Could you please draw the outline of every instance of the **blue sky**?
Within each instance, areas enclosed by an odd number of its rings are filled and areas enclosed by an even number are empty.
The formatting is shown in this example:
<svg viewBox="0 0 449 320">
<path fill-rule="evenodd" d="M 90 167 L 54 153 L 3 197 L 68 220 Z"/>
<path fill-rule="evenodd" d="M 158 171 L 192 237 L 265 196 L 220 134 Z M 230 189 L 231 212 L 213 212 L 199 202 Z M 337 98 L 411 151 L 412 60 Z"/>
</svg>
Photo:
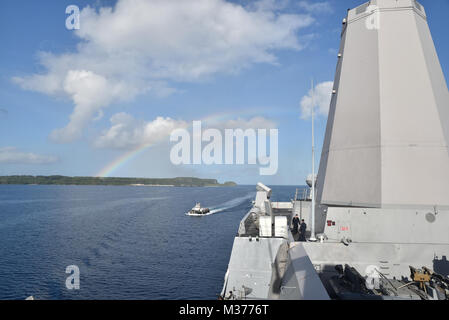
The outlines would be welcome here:
<svg viewBox="0 0 449 320">
<path fill-rule="evenodd" d="M 300 102 L 308 94 L 311 77 L 321 86 L 316 98 L 325 104 L 329 83 L 333 81 L 340 39 L 341 21 L 348 9 L 362 4 L 359 0 L 299 1 L 227 1 L 221 0 L 171 3 L 160 1 L 67 1 L 21 1 L 3 0 L 0 5 L 0 34 L 2 46 L 0 54 L 0 176 L 13 174 L 91 176 L 103 171 L 115 161 L 143 142 L 153 145 L 109 172 L 110 176 L 159 177 L 192 176 L 217 179 L 222 182 L 232 180 L 242 184 L 253 184 L 260 181 L 270 184 L 302 184 L 310 169 L 310 120 L 302 118 Z M 212 119 L 215 126 L 224 127 L 230 123 L 248 125 L 257 124 L 279 130 L 279 167 L 276 176 L 259 176 L 259 166 L 201 165 L 174 166 L 169 159 L 170 148 L 169 137 L 160 132 L 201 119 Z M 420 0 L 426 9 L 432 34 L 446 79 L 449 72 L 449 47 L 447 39 L 449 2 L 444 0 Z M 73 3 L 81 9 L 80 31 L 67 30 L 65 8 Z M 316 122 L 316 146 L 320 154 L 327 116 L 319 113 Z M 109 12 L 103 8 L 121 6 Z M 156 134 L 143 134 L 145 128 Z"/>
</svg>

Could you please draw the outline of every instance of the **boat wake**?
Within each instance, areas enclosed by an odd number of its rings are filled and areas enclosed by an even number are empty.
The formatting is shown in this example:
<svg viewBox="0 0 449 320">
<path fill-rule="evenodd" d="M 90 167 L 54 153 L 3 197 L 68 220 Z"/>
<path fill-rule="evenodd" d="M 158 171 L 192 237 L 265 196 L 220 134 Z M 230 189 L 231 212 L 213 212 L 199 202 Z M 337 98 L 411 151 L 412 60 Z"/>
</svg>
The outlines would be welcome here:
<svg viewBox="0 0 449 320">
<path fill-rule="evenodd" d="M 206 216 L 222 212 L 231 209 L 240 205 L 246 201 L 255 197 L 255 192 L 251 192 L 246 195 L 238 198 L 236 198 L 216 206 L 212 207 L 210 207 L 210 211 L 206 214 L 194 214 L 186 213 L 186 215 L 191 216 Z"/>
</svg>

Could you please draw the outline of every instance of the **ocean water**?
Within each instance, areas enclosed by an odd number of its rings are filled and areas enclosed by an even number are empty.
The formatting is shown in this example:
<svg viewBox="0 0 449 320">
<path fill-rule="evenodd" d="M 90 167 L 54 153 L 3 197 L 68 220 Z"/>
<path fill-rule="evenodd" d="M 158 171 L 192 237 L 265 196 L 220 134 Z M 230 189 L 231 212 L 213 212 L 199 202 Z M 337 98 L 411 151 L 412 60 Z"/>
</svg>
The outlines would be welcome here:
<svg viewBox="0 0 449 320">
<path fill-rule="evenodd" d="M 206 188 L 105 186 L 0 185 L 0 299 L 24 299 L 32 294 L 36 299 L 216 299 L 221 290 L 233 243 L 240 221 L 250 208 L 255 195 L 255 186 L 218 187 Z M 65 283 L 68 276 L 65 272 L 68 265 L 77 265 L 80 271 L 80 290 L 67 290 Z M 289 201 L 294 195 L 296 186 L 273 186 L 273 201 Z M 203 217 L 193 217 L 184 215 L 197 201 L 214 210 L 214 214 Z"/>
</svg>

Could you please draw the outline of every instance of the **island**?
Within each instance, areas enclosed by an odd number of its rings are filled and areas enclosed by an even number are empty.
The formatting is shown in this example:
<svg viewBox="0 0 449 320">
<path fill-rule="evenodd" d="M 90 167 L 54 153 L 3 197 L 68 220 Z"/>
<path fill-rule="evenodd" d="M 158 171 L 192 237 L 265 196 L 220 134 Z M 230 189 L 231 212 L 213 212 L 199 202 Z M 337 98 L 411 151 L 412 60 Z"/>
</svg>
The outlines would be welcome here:
<svg viewBox="0 0 449 320">
<path fill-rule="evenodd" d="M 20 175 L 14 175 L 10 176 L 0 176 L 0 184 L 14 184 L 37 185 L 91 185 L 138 186 L 163 186 L 186 187 L 204 187 L 235 186 L 236 182 L 229 181 L 221 184 L 215 179 L 204 179 L 192 177 L 160 178 L 143 178 L 107 177 L 74 177 L 58 175 L 44 176 Z"/>
</svg>

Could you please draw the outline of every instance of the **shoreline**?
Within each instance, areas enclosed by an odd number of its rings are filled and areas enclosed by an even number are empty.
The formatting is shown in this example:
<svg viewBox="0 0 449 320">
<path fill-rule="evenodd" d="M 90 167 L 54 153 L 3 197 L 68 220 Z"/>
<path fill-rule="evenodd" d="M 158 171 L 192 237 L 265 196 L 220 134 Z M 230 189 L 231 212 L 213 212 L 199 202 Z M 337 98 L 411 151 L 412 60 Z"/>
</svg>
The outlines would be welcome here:
<svg viewBox="0 0 449 320">
<path fill-rule="evenodd" d="M 129 186 L 140 187 L 138 186 L 153 187 L 157 186 L 162 187 L 208 187 L 212 186 L 216 187 L 225 186 L 233 186 L 237 185 L 235 182 L 229 181 L 220 184 L 217 179 L 207 179 L 191 177 L 161 178 L 146 178 L 124 177 L 98 177 L 80 176 L 76 177 L 56 175 L 48 176 L 14 175 L 10 176 L 0 176 L 0 185 L 96 185 Z"/>
</svg>

